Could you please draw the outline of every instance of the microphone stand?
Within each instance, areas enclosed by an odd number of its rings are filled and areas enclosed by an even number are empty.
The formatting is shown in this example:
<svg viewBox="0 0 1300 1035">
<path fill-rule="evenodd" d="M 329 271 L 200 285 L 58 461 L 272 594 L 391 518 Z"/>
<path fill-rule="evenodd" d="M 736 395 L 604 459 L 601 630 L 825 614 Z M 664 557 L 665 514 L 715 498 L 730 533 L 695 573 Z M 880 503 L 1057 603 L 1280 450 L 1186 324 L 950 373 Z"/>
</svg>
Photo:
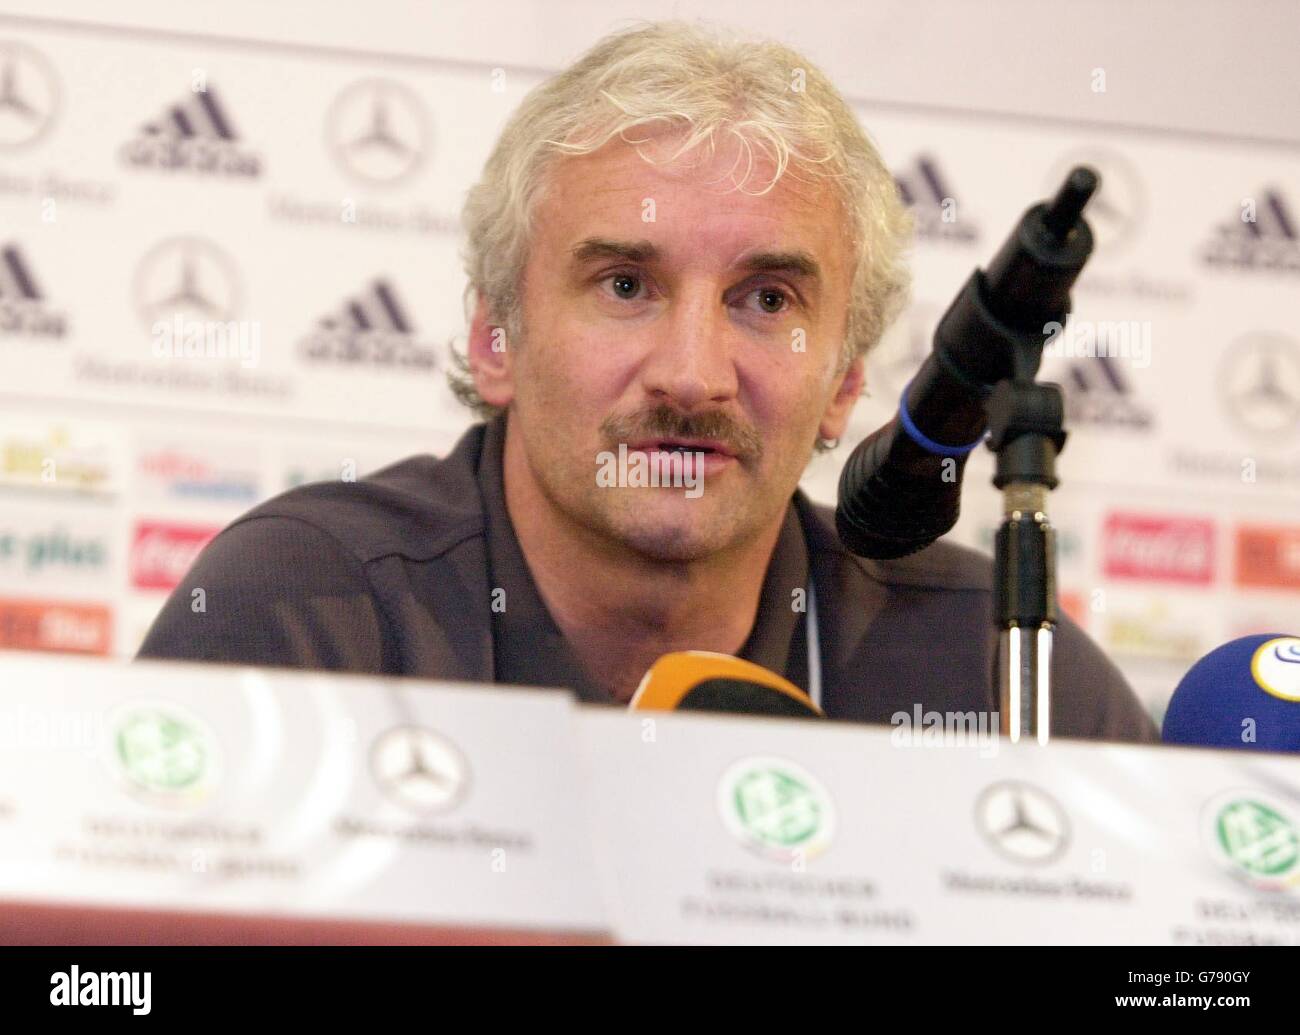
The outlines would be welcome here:
<svg viewBox="0 0 1300 1035">
<path fill-rule="evenodd" d="M 989 446 L 998 455 L 993 483 L 1003 494 L 1003 520 L 995 538 L 994 587 L 994 621 L 1000 631 L 998 670 L 1001 733 L 1015 743 L 1025 736 L 1046 745 L 1050 732 L 1052 682 L 1050 668 L 1054 631 L 1058 619 L 1055 530 L 1048 517 L 1048 492 L 1060 483 L 1055 473 L 1055 459 L 1064 445 L 1062 394 L 1056 385 L 1035 383 L 1031 376 L 1000 381 L 987 401 L 990 433 Z"/>
<path fill-rule="evenodd" d="M 1065 443 L 1060 387 L 1035 382 L 1045 344 L 1062 331 L 1071 309 L 1070 290 L 1090 256 L 1094 239 L 1081 213 L 1100 183 L 1096 172 L 1081 165 L 1073 169 L 1053 200 L 1030 206 L 985 271 L 976 267 L 936 326 L 933 349 L 902 394 L 897 417 L 858 444 L 841 471 L 836 523 L 841 540 L 855 554 L 872 559 L 897 559 L 928 546 L 955 526 L 959 512 L 961 470 L 969 453 L 985 438 L 997 455 L 995 484 L 1004 494 L 1004 520 L 996 538 L 994 620 L 999 634 L 997 674 L 1001 732 L 1014 742 L 1028 736 L 1046 744 L 1050 730 L 1052 636 L 1057 620 L 1054 531 L 1047 517 L 1047 492 L 1056 487 L 1055 460 Z M 953 484 L 951 489 L 936 489 L 937 479 Z"/>
<path fill-rule="evenodd" d="M 1056 586 L 1056 534 L 1048 516 L 1048 493 L 1059 485 L 1054 463 L 1065 442 L 1063 397 L 1059 386 L 1035 382 L 1045 342 L 1038 334 L 1007 334 L 1012 349 L 1013 375 L 995 384 L 985 401 L 989 432 L 988 445 L 997 455 L 993 483 L 1003 495 L 1003 520 L 995 538 L 994 621 L 1000 632 L 998 666 L 1000 732 L 1015 743 L 1025 737 L 1045 746 L 1050 736 L 1052 684 L 1051 663 L 1054 632 L 1059 617 Z M 991 267 L 1004 285 L 1020 276 L 1029 290 L 1040 271 L 1060 263 L 1072 267 L 1075 277 L 1091 249 L 1091 233 L 1080 215 L 1100 183 L 1092 169 L 1075 167 L 1050 205 L 1030 209 L 1020 227 L 1031 227 L 1031 234 L 1016 234 Z M 1027 242 L 1041 250 L 1032 263 L 1012 245 L 1023 251 Z M 1061 326 L 1068 317 L 1069 298 L 1065 295 Z"/>
</svg>

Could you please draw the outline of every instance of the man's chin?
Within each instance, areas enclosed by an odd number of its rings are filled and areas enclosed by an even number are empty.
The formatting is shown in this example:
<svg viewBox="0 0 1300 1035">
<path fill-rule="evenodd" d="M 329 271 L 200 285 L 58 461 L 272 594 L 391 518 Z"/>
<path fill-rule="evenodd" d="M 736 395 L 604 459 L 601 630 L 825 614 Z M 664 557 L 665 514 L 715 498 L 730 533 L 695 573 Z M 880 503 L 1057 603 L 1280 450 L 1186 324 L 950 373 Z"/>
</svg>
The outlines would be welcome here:
<svg viewBox="0 0 1300 1035">
<path fill-rule="evenodd" d="M 730 546 L 735 535 L 734 518 L 716 512 L 715 508 L 701 499 L 684 498 L 680 490 L 640 490 L 614 512 L 606 515 L 610 532 L 630 549 L 652 560 L 681 563 L 703 559 Z M 670 491 L 674 493 L 673 499 L 656 495 Z"/>
</svg>

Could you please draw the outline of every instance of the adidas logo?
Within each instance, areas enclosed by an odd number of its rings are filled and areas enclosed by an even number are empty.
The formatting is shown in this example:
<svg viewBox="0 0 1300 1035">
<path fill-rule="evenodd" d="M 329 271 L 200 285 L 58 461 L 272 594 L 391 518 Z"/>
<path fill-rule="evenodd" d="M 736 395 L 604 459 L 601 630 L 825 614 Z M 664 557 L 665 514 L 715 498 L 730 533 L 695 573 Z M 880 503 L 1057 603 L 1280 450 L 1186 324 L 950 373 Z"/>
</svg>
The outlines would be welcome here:
<svg viewBox="0 0 1300 1035">
<path fill-rule="evenodd" d="M 315 329 L 302 340 L 300 348 L 308 362 L 354 364 L 386 368 L 433 370 L 437 366 L 435 349 L 418 338 L 416 329 L 392 284 L 384 278 L 378 278 L 360 293 L 346 300 L 340 307 L 319 320 Z"/>
<path fill-rule="evenodd" d="M 20 248 L 13 243 L 0 246 L 0 336 L 8 335 L 61 339 L 67 334 L 67 319 L 64 313 L 54 310 L 48 305 L 30 264 Z"/>
<path fill-rule="evenodd" d="M 1135 430 L 1148 430 L 1154 421 L 1151 412 L 1137 403 L 1119 362 L 1114 357 L 1105 354 L 1073 361 L 1067 369 L 1065 381 L 1066 418 L 1069 423 L 1092 425 L 1125 427 Z"/>
<path fill-rule="evenodd" d="M 230 119 L 213 90 L 194 93 L 192 97 L 167 109 L 158 119 L 143 126 L 141 131 L 147 135 L 159 135 L 179 138 L 206 137 L 234 141 L 237 137 Z"/>
<path fill-rule="evenodd" d="M 920 154 L 909 171 L 896 175 L 895 180 L 901 198 L 911 208 L 915 221 L 917 239 L 973 243 L 979 239 L 978 226 L 971 222 L 958 203 L 936 160 L 928 154 Z"/>
<path fill-rule="evenodd" d="M 228 109 L 212 86 L 208 85 L 203 91 L 195 91 L 162 111 L 158 117 L 142 126 L 137 137 L 122 148 L 122 158 L 128 165 L 171 172 L 183 172 L 251 178 L 261 174 L 262 156 L 243 147 Z"/>
<path fill-rule="evenodd" d="M 323 317 L 319 325 L 327 330 L 349 329 L 356 331 L 383 330 L 403 334 L 413 333 L 413 329 L 391 285 L 383 279 L 377 279 L 367 291 L 347 301 L 337 315 Z"/>
<path fill-rule="evenodd" d="M 40 301 L 42 295 L 27 263 L 20 250 L 14 245 L 8 245 L 0 249 L 0 299 L 9 300 L 21 299 L 35 301 Z"/>
<path fill-rule="evenodd" d="M 1211 266 L 1300 273 L 1300 225 L 1281 192 L 1274 188 L 1267 188 L 1255 198 L 1244 200 L 1238 216 L 1219 225 L 1201 252 L 1202 261 Z"/>
</svg>

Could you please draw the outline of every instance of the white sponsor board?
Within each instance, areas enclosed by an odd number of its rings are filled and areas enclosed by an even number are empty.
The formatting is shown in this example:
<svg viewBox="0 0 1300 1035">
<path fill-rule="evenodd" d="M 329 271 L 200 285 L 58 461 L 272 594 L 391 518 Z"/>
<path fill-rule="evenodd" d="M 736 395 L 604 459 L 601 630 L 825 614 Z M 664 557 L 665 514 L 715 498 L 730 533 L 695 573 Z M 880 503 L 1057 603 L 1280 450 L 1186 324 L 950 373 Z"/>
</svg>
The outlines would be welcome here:
<svg viewBox="0 0 1300 1035">
<path fill-rule="evenodd" d="M 366 919 L 593 932 L 604 926 L 578 794 L 572 700 L 567 694 L 216 666 L 74 661 L 8 653 L 0 661 L 0 899 L 312 918 Z"/>
<path fill-rule="evenodd" d="M 1043 748 L 971 741 L 964 747 L 916 732 L 906 745 L 896 729 L 770 720 L 668 715 L 651 717 L 583 709 L 579 716 L 587 768 L 585 782 L 612 928 L 623 941 L 654 943 L 1119 944 L 1300 944 L 1300 759 L 1170 748 L 1099 745 L 1058 740 Z"/>
<path fill-rule="evenodd" d="M 736 717 L 634 714 L 575 705 L 565 693 L 219 666 L 102 662 L 7 654 L 0 664 L 0 900 L 259 916 L 379 920 L 612 935 L 632 943 L 1300 944 L 1300 759 L 1274 755 L 1054 741 L 1046 748 L 1005 745 L 974 726 L 889 728 Z"/>
</svg>

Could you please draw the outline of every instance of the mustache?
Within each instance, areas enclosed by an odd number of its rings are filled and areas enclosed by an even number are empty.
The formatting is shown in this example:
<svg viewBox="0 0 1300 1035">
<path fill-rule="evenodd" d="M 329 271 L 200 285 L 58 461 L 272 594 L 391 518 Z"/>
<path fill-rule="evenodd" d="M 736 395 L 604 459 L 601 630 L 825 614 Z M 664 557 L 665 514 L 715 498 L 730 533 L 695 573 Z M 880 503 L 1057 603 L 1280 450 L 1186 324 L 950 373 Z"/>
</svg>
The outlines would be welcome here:
<svg viewBox="0 0 1300 1035">
<path fill-rule="evenodd" d="M 762 442 L 757 432 L 721 411 L 712 411 L 694 415 L 684 414 L 667 405 L 660 405 L 641 413 L 608 417 L 602 423 L 600 429 L 607 439 L 617 443 L 649 438 L 674 439 L 711 439 L 721 442 L 742 461 L 755 461 L 762 455 Z"/>
</svg>

